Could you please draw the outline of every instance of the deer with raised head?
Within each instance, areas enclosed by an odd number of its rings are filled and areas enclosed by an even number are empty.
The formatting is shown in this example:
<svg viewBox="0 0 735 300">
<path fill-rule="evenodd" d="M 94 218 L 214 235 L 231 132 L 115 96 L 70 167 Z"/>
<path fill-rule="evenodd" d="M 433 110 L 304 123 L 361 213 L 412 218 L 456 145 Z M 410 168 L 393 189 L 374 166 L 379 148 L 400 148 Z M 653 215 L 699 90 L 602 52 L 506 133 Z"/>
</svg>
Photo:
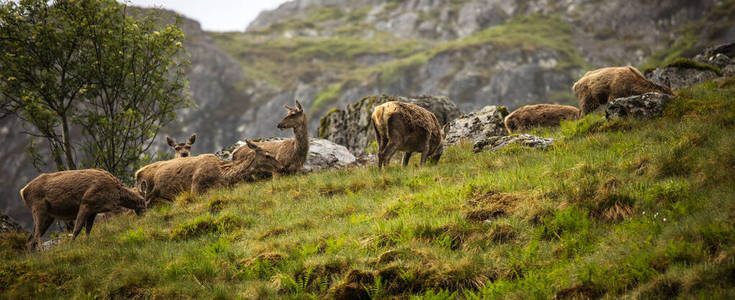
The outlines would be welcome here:
<svg viewBox="0 0 735 300">
<path fill-rule="evenodd" d="M 187 157 L 191 155 L 191 145 L 194 144 L 197 136 L 196 133 L 193 133 L 186 142 L 181 143 L 177 143 L 172 137 L 166 136 L 167 144 L 174 149 L 175 153 L 175 158 Z"/>
<path fill-rule="evenodd" d="M 307 129 L 307 121 L 305 113 L 299 101 L 295 101 L 295 108 L 285 105 L 284 108 L 289 112 L 277 126 L 281 131 L 289 128 L 293 129 L 294 138 L 282 141 L 272 142 L 255 142 L 258 146 L 275 155 L 276 159 L 283 164 L 284 168 L 283 173 L 290 174 L 298 172 L 303 166 L 306 160 L 309 150 L 309 139 Z M 253 155 L 253 151 L 247 147 L 241 147 L 233 152 L 233 160 L 237 160 L 244 159 Z"/>
<path fill-rule="evenodd" d="M 146 202 L 149 207 L 152 201 L 159 199 L 172 202 L 179 193 L 189 191 L 194 194 L 202 194 L 211 188 L 231 186 L 237 183 L 257 180 L 257 174 L 278 172 L 284 167 L 275 157 L 250 141 L 246 141 L 247 147 L 252 150 L 254 154 L 248 158 L 229 162 L 224 161 L 211 154 L 205 154 L 192 157 L 187 157 L 158 162 L 151 179 L 144 178 L 139 184 L 138 189 L 151 192 L 146 194 Z"/>
<path fill-rule="evenodd" d="M 422 152 L 420 164 L 424 165 L 427 160 L 434 163 L 438 161 L 443 153 L 445 133 L 449 130 L 449 123 L 442 128 L 436 116 L 431 112 L 415 104 L 391 101 L 375 107 L 371 117 L 379 148 L 378 159 L 378 169 L 388 165 L 394 153 L 399 150 L 405 152 L 403 159 L 403 166 L 407 165 L 413 152 Z"/>
<path fill-rule="evenodd" d="M 88 235 L 91 231 L 96 215 L 105 212 L 118 210 L 122 207 L 132 209 L 139 215 L 145 208 L 144 197 L 137 191 L 123 185 L 120 181 L 107 171 L 95 169 L 83 169 L 41 174 L 26 185 L 20 192 L 21 198 L 31 210 L 34 222 L 34 230 L 28 241 L 28 247 L 32 250 L 35 246 L 42 247 L 41 238 L 51 224 L 56 219 L 67 221 L 75 220 L 73 239 L 77 236 L 84 226 Z"/>
</svg>

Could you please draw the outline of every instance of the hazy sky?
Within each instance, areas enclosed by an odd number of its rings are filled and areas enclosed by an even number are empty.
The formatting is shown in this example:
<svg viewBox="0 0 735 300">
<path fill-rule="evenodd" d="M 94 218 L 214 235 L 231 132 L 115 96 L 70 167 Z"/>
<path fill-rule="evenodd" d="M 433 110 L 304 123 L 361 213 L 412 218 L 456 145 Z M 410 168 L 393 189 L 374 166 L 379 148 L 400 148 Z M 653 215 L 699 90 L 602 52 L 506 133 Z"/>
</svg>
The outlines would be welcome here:
<svg viewBox="0 0 735 300">
<path fill-rule="evenodd" d="M 196 20 L 200 22 L 204 30 L 215 31 L 241 31 L 245 29 L 250 22 L 254 20 L 261 11 L 268 9 L 273 9 L 288 0 L 118 0 L 124 2 L 138 6 L 151 7 L 161 7 L 173 10 L 185 16 Z"/>
</svg>

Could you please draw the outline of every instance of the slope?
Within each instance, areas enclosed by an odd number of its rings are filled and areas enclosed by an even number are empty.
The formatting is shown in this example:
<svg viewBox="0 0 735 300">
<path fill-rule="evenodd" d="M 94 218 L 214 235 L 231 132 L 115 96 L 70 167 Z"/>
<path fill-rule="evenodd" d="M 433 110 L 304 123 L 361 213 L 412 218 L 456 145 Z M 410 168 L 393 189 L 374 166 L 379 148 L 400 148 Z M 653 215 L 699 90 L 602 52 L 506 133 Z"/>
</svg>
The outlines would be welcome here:
<svg viewBox="0 0 735 300">
<path fill-rule="evenodd" d="M 200 198 L 182 194 L 175 203 L 158 206 L 143 217 L 122 216 L 96 226 L 92 234 L 41 253 L 26 254 L 12 250 L 12 240 L 5 240 L 0 257 L 0 298 L 40 297 L 45 298 L 189 297 L 198 298 L 345 298 L 357 296 L 386 297 L 458 298 L 687 297 L 724 298 L 735 296 L 735 144 L 735 87 L 732 79 L 721 84 L 710 82 L 680 91 L 661 119 L 650 121 L 622 120 L 607 122 L 597 114 L 552 130 L 536 130 L 537 134 L 559 138 L 556 145 L 546 152 L 512 146 L 499 152 L 473 153 L 468 145 L 450 148 L 437 165 L 420 168 L 413 163 L 405 169 L 394 166 L 381 173 L 374 167 L 289 177 L 212 192 Z M 22 245 L 23 237 L 16 237 L 17 246 Z"/>
</svg>

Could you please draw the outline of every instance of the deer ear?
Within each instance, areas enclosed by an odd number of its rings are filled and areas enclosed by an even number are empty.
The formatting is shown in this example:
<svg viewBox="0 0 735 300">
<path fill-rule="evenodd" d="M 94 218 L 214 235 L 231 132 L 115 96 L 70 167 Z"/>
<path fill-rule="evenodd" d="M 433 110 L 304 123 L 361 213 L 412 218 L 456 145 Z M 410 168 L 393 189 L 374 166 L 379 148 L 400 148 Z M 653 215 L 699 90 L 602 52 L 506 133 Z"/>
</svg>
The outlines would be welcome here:
<svg viewBox="0 0 735 300">
<path fill-rule="evenodd" d="M 298 110 L 303 112 L 303 108 L 299 101 L 297 100 L 295 100 L 295 103 L 296 107 Z"/>
<path fill-rule="evenodd" d="M 287 105 L 283 105 L 284 108 L 290 111 L 296 111 L 298 110 Z"/>
<path fill-rule="evenodd" d="M 194 134 L 191 135 L 189 139 L 189 144 L 194 144 L 197 136 L 195 132 Z"/>
<path fill-rule="evenodd" d="M 174 141 L 171 137 L 167 136 L 166 139 L 167 142 L 169 146 L 174 147 L 175 145 L 175 139 Z"/>
<path fill-rule="evenodd" d="M 248 140 L 245 141 L 248 147 L 249 148 L 253 150 L 259 150 L 260 148 L 255 144 Z"/>
</svg>

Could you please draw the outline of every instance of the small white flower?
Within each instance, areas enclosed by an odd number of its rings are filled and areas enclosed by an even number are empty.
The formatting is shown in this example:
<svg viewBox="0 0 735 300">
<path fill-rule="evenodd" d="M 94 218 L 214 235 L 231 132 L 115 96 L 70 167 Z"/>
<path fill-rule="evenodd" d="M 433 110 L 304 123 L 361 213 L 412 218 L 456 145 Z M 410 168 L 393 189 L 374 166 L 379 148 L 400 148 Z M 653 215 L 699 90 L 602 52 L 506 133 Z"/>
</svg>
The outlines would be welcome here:
<svg viewBox="0 0 735 300">
<path fill-rule="evenodd" d="M 663 221 L 666 222 L 668 220 L 665 218 L 663 218 Z"/>
</svg>

